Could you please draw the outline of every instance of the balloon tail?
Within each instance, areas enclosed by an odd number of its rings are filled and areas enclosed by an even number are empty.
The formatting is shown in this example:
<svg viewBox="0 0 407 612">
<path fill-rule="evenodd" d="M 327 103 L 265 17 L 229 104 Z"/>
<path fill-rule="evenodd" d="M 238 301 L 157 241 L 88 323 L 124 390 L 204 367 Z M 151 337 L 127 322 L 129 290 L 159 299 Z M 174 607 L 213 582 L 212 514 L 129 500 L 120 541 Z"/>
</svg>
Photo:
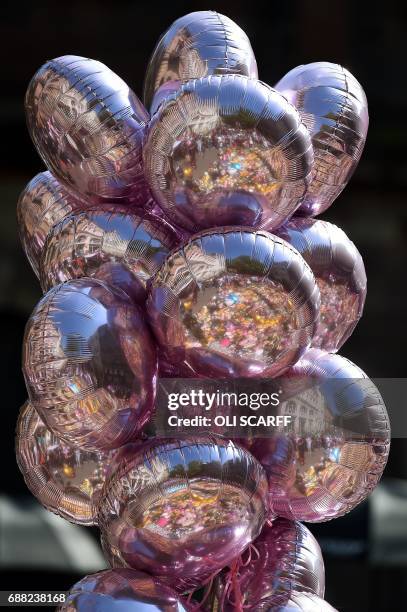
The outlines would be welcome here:
<svg viewBox="0 0 407 612">
<path fill-rule="evenodd" d="M 203 582 L 201 586 L 205 587 L 203 599 L 199 602 L 193 602 L 192 599 L 194 592 L 189 593 L 186 601 L 190 607 L 189 609 L 193 610 L 193 612 L 198 612 L 202 610 L 204 604 L 207 600 L 210 594 L 213 584 L 214 579 L 218 575 L 221 570 L 217 570 L 212 574 Z"/>
<path fill-rule="evenodd" d="M 240 555 L 230 567 L 225 584 L 225 587 L 222 596 L 220 609 L 223 610 L 226 600 L 232 605 L 235 612 L 244 612 L 239 576 L 239 569 L 242 565 L 242 558 Z"/>
</svg>

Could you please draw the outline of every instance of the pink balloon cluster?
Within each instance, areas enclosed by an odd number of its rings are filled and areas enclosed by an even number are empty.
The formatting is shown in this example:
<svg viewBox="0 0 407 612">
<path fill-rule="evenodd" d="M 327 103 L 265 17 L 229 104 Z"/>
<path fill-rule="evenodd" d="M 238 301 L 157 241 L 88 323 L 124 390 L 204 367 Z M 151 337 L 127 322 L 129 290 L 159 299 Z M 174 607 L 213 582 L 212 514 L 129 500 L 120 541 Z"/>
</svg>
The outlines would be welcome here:
<svg viewBox="0 0 407 612">
<path fill-rule="evenodd" d="M 215 608 L 219 610 L 326 610 L 323 562 L 318 544 L 299 520 L 324 521 L 348 512 L 372 490 L 382 474 L 389 450 L 389 422 L 383 402 L 375 387 L 361 390 L 357 381 L 368 380 L 363 372 L 336 353 L 354 329 L 362 313 L 366 292 L 366 276 L 361 255 L 340 228 L 312 217 L 330 206 L 348 181 L 362 153 L 368 126 L 367 101 L 359 82 L 344 68 L 323 61 L 294 69 L 273 88 L 258 80 L 256 61 L 247 35 L 230 19 L 210 10 L 183 16 L 160 39 L 147 69 L 144 100 L 152 116 L 126 84 L 101 62 L 69 55 L 48 62 L 34 75 L 26 95 L 27 122 L 32 139 L 48 170 L 37 175 L 26 187 L 17 203 L 21 243 L 45 293 L 26 326 L 22 364 L 30 400 L 22 407 L 17 429 L 16 458 L 29 488 L 44 506 L 72 522 L 100 525 L 103 550 L 114 569 L 88 577 L 75 585 L 61 610 L 139 610 L 144 603 L 152 610 L 179 611 Z M 280 376 L 288 394 L 295 380 L 354 380 L 353 388 L 337 387 L 319 416 L 336 425 L 334 437 L 316 437 L 297 430 L 286 435 L 235 442 L 208 434 L 182 439 L 146 439 L 143 429 L 153 415 L 157 375 L 262 379 Z M 350 434 L 352 418 L 364 422 L 364 435 L 357 439 Z M 205 601 L 198 605 L 190 593 L 206 584 Z"/>
</svg>

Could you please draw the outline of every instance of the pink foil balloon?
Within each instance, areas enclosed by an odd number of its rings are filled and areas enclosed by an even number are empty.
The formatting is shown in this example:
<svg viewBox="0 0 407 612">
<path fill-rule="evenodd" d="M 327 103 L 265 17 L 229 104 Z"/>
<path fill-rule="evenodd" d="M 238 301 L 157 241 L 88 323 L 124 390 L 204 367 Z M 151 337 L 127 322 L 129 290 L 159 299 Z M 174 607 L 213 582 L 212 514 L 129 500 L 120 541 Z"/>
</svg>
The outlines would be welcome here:
<svg viewBox="0 0 407 612">
<path fill-rule="evenodd" d="M 296 612 L 297 609 L 300 612 L 339 612 L 331 606 L 328 602 L 309 593 L 299 592 L 301 593 L 292 593 L 290 600 L 279 612 Z"/>
<path fill-rule="evenodd" d="M 320 548 L 314 537 L 308 529 L 300 523 L 278 518 L 270 524 L 265 525 L 259 537 L 255 540 L 249 553 L 245 553 L 231 572 L 223 574 L 219 581 L 219 599 L 225 603 L 220 609 L 229 612 L 239 609 L 235 604 L 240 603 L 243 610 L 273 610 L 289 601 L 293 592 L 307 592 L 323 598 L 325 585 L 324 565 Z"/>
<path fill-rule="evenodd" d="M 195 235 L 178 250 L 172 253 L 152 281 L 147 307 L 154 333 L 160 346 L 162 362 L 171 364 L 178 374 L 186 376 L 193 375 L 223 378 L 234 377 L 265 377 L 276 376 L 296 362 L 310 343 L 314 333 L 319 310 L 319 294 L 312 272 L 296 250 L 282 240 L 264 231 L 234 228 L 220 228 Z"/>
<path fill-rule="evenodd" d="M 156 351 L 140 310 L 134 306 L 124 292 L 95 279 L 84 278 L 67 282 L 52 289 L 39 302 L 26 326 L 23 350 L 23 370 L 30 399 L 48 427 L 67 442 L 89 449 L 115 449 L 133 438 L 150 416 L 154 399 L 156 368 Z"/>
<path fill-rule="evenodd" d="M 294 431 L 284 437 L 258 438 L 249 443 L 250 451 L 263 465 L 269 480 L 271 511 L 278 515 L 291 519 L 313 522 L 320 522 L 336 518 L 348 512 L 367 497 L 379 481 L 387 460 L 390 444 L 390 429 L 387 411 L 378 390 L 361 369 L 345 358 L 316 349 L 310 349 L 286 374 L 281 384 L 286 393 L 292 386 L 293 393 L 287 395 L 284 404 L 286 411 L 295 417 Z"/>
<path fill-rule="evenodd" d="M 369 120 L 366 96 L 361 86 L 348 70 L 339 65 L 326 62 L 316 62 L 294 68 L 274 86 L 280 92 L 297 108 L 311 135 L 315 158 L 311 181 L 299 212 L 306 216 L 319 214 L 326 210 L 340 194 L 350 179 L 360 159 L 366 139 Z"/>
<path fill-rule="evenodd" d="M 96 505 L 101 492 L 109 465 L 115 451 L 104 452 L 100 451 L 89 451 L 68 444 L 53 434 L 46 426 L 30 402 L 26 402 L 20 412 L 16 433 L 16 451 L 17 461 L 27 486 L 44 507 L 60 516 L 74 523 L 85 525 L 96 525 Z"/>
<path fill-rule="evenodd" d="M 66 601 L 57 608 L 57 612 L 188 612 L 187 604 L 183 604 L 175 592 L 170 588 L 162 584 L 153 577 L 143 572 L 127 569 L 116 569 L 103 571 L 87 576 L 73 586 L 67 595 Z"/>
<path fill-rule="evenodd" d="M 17 217 L 20 239 L 25 253 L 35 273 L 39 278 L 39 263 L 46 238 L 53 225 L 81 206 L 85 207 L 85 203 L 75 196 L 48 171 L 38 174 L 30 181 L 21 194 L 17 204 Z"/>
<path fill-rule="evenodd" d="M 170 251 L 178 242 L 177 234 L 167 222 L 152 214 L 139 210 L 120 209 L 116 206 L 107 205 L 72 214 L 55 226 L 49 234 L 44 247 L 41 263 L 41 284 L 44 291 L 57 284 L 73 278 L 94 277 L 121 288 L 131 297 L 139 302 L 146 298 L 146 283 L 159 268 Z"/>
<path fill-rule="evenodd" d="M 119 77 L 102 63 L 82 57 L 67 55 L 47 62 L 35 74 L 27 90 L 25 102 L 28 127 L 34 143 L 43 160 L 56 177 L 94 203 L 114 200 L 120 202 L 144 205 L 150 197 L 144 181 L 142 166 L 142 145 L 146 126 L 149 120 L 149 115 L 137 97 Z"/>
<path fill-rule="evenodd" d="M 259 533 L 265 520 L 266 508 L 267 483 L 264 472 L 259 463 L 244 449 L 227 440 L 211 437 L 195 437 L 190 439 L 154 440 L 143 446 L 124 448 L 116 463 L 117 467 L 107 480 L 100 504 L 98 517 L 105 549 L 114 563 L 147 571 L 157 576 L 181 592 L 193 590 L 239 555 Z"/>
<path fill-rule="evenodd" d="M 155 49 L 148 65 L 144 87 L 144 102 L 153 113 L 168 93 L 176 91 L 182 83 L 192 79 L 218 74 L 239 74 L 252 78 L 258 78 L 256 61 L 249 39 L 243 30 L 229 18 L 214 11 L 198 11 L 186 15 L 176 20 L 160 39 Z"/>
<path fill-rule="evenodd" d="M 320 291 L 321 299 L 320 318 L 315 336 L 312 341 L 312 346 L 332 352 L 336 352 L 350 336 L 362 314 L 366 296 L 367 281 L 363 261 L 359 252 L 343 231 L 336 226 L 325 221 L 310 219 L 293 218 L 275 233 L 296 248 L 311 268 L 313 272 Z"/>
<path fill-rule="evenodd" d="M 210 612 L 275 612 L 339 612 L 322 598 L 310 592 L 298 591 L 293 590 L 290 594 L 283 597 L 265 601 L 266 602 L 259 602 L 258 605 L 241 607 L 237 604 L 231 605 L 226 604 L 224 607 L 220 607 L 220 599 L 216 592 L 219 588 L 217 583 L 212 590 L 209 598 L 204 603 L 201 611 Z"/>
<path fill-rule="evenodd" d="M 161 106 L 149 124 L 144 152 L 145 173 L 155 198 L 166 214 L 178 225 L 190 231 L 224 225 L 242 225 L 269 229 L 281 225 L 298 207 L 307 187 L 313 160 L 313 155 L 310 137 L 296 110 L 283 96 L 260 81 L 237 75 L 223 75 L 204 78 L 187 82 Z"/>
<path fill-rule="evenodd" d="M 263 608 L 254 608 L 249 612 L 328 612 L 339 612 L 331 606 L 328 602 L 317 596 L 311 593 L 293 591 L 290 596 L 283 601 L 279 602 L 277 601 L 275 606 Z"/>
</svg>

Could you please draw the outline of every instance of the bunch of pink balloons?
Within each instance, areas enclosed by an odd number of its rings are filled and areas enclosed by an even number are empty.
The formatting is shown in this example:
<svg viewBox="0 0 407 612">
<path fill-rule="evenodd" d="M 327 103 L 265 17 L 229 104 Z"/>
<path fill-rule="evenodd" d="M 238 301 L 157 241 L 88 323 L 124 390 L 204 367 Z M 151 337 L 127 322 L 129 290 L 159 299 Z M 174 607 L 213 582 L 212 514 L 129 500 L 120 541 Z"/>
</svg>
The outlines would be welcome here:
<svg viewBox="0 0 407 612">
<path fill-rule="evenodd" d="M 47 170 L 30 181 L 18 201 L 18 220 L 22 246 L 45 293 L 27 323 L 23 351 L 23 369 L 29 398 L 20 411 L 16 443 L 17 460 L 29 489 L 46 508 L 75 523 L 100 526 L 102 547 L 112 568 L 76 583 L 60 610 L 167 610 L 284 611 L 333 610 L 324 600 L 324 568 L 319 545 L 301 521 L 323 521 L 345 514 L 366 497 L 381 477 L 389 451 L 389 422 L 385 406 L 375 386 L 359 368 L 336 353 L 351 334 L 361 316 L 366 294 L 366 276 L 361 254 L 340 228 L 313 217 L 328 208 L 346 185 L 361 156 L 368 128 L 367 102 L 362 87 L 346 69 L 324 61 L 294 68 L 274 88 L 258 80 L 256 61 L 248 37 L 234 22 L 214 11 L 200 11 L 179 18 L 158 42 L 147 69 L 143 103 L 119 77 L 99 61 L 69 55 L 46 62 L 32 78 L 25 100 L 28 129 Z M 279 377 L 289 405 L 292 394 L 308 391 L 311 378 L 329 390 L 325 404 L 314 406 L 312 417 L 333 425 L 334 436 L 312 436 L 301 431 L 236 442 L 208 433 L 182 438 L 150 438 L 144 431 L 154 413 L 158 375 L 189 378 L 262 379 Z M 207 591 L 201 604 L 194 601 L 193 592 L 204 585 Z M 359 436 L 354 435 L 355 421 L 363 426 Z"/>
</svg>

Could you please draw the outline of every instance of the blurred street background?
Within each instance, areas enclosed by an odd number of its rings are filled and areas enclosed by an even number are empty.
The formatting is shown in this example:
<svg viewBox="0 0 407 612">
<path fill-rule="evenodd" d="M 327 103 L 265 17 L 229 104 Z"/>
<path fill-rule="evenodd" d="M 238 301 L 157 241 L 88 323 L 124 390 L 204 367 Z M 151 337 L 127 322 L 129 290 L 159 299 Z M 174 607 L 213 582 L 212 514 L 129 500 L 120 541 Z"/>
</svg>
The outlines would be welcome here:
<svg viewBox="0 0 407 612">
<path fill-rule="evenodd" d="M 14 431 L 18 410 L 27 397 L 21 372 L 21 346 L 25 322 L 42 293 L 25 257 L 18 239 L 15 210 L 20 191 L 35 174 L 44 169 L 26 130 L 23 104 L 25 91 L 32 74 L 48 59 L 69 53 L 99 59 L 124 78 L 140 97 L 147 62 L 158 38 L 177 17 L 195 10 L 214 9 L 231 17 L 247 32 L 255 52 L 261 80 L 273 86 L 287 71 L 299 64 L 322 60 L 344 64 L 363 85 L 369 102 L 370 128 L 362 160 L 350 184 L 323 218 L 339 225 L 356 244 L 364 259 L 369 281 L 364 317 L 341 352 L 373 377 L 402 377 L 406 375 L 407 317 L 407 82 L 405 76 L 405 52 L 407 28 L 406 5 L 395 1 L 367 4 L 350 0 L 332 3 L 321 0 L 259 3 L 238 0 L 212 3 L 209 7 L 199 2 L 158 2 L 72 0 L 68 3 L 15 1 L 2 8 L 0 39 L 4 45 L 1 75 L 3 93 L 0 104 L 0 322 L 2 386 L 0 500 L 0 566 L 3 574 L 2 589 L 66 590 L 84 574 L 104 567 L 96 531 L 72 526 L 43 511 L 28 493 L 14 460 Z M 323 548 L 327 574 L 327 600 L 342 612 L 404 611 L 407 598 L 407 440 L 393 439 L 389 462 L 381 485 L 368 501 L 344 518 L 322 525 L 310 526 Z"/>
</svg>

